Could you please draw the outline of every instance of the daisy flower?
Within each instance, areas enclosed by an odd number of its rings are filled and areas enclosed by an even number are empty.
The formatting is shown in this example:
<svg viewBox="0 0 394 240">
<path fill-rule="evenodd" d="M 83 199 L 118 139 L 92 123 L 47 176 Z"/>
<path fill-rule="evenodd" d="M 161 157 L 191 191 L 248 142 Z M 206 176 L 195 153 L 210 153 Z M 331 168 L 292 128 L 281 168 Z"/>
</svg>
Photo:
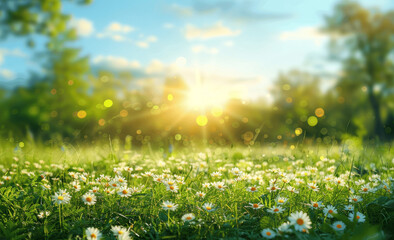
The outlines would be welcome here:
<svg viewBox="0 0 394 240">
<path fill-rule="evenodd" d="M 200 192 L 196 192 L 196 195 L 201 198 L 204 198 L 206 194 L 204 192 L 198 191 Z"/>
<path fill-rule="evenodd" d="M 45 184 L 41 185 L 44 190 L 51 190 L 51 186 L 48 184 Z"/>
<path fill-rule="evenodd" d="M 288 192 L 289 191 L 293 193 L 299 194 L 298 193 L 300 192 L 293 187 L 289 186 L 287 188 Z"/>
<path fill-rule="evenodd" d="M 203 209 L 209 212 L 216 210 L 214 208 L 214 204 L 210 203 L 205 203 L 202 207 Z"/>
<path fill-rule="evenodd" d="M 54 203 L 59 204 L 68 204 L 70 202 L 71 198 L 70 194 L 68 193 L 64 190 L 60 190 L 52 196 L 52 199 Z"/>
<path fill-rule="evenodd" d="M 181 219 L 185 222 L 191 221 L 195 219 L 195 215 L 193 213 L 190 213 L 183 215 Z"/>
<path fill-rule="evenodd" d="M 319 187 L 314 183 L 308 183 L 308 187 L 312 190 L 316 192 L 319 191 Z"/>
<path fill-rule="evenodd" d="M 221 191 L 224 191 L 225 186 L 226 187 L 224 183 L 222 182 L 215 182 L 211 184 L 217 189 Z"/>
<path fill-rule="evenodd" d="M 279 205 L 283 205 L 285 203 L 287 203 L 285 202 L 289 199 L 282 197 L 278 197 L 276 200 Z"/>
<path fill-rule="evenodd" d="M 251 187 L 247 187 L 247 191 L 250 192 L 257 192 L 258 191 L 258 187 L 257 186 L 253 186 Z"/>
<path fill-rule="evenodd" d="M 266 189 L 269 190 L 271 192 L 275 192 L 276 191 L 281 189 L 279 188 L 274 184 L 276 183 L 271 183 L 269 187 Z"/>
<path fill-rule="evenodd" d="M 349 201 L 353 203 L 357 203 L 362 201 L 363 200 L 360 196 L 354 195 L 350 197 L 349 196 Z"/>
<path fill-rule="evenodd" d="M 89 193 L 85 193 L 82 197 L 82 201 L 83 199 L 84 204 L 89 205 L 94 205 L 96 202 L 96 196 L 94 194 L 87 192 Z"/>
<path fill-rule="evenodd" d="M 123 197 L 127 197 L 131 196 L 132 190 L 126 186 L 122 186 L 124 187 L 119 188 L 118 192 L 117 192 L 119 196 Z"/>
<path fill-rule="evenodd" d="M 341 221 L 337 221 L 333 223 L 332 226 L 334 230 L 339 231 L 343 231 L 346 227 L 346 225 Z"/>
<path fill-rule="evenodd" d="M 210 188 L 211 184 L 209 183 L 203 183 L 202 186 L 204 188 Z"/>
<path fill-rule="evenodd" d="M 357 212 L 356 214 L 355 221 L 357 222 L 361 222 L 359 223 L 365 222 L 365 215 L 359 212 Z M 353 221 L 354 217 L 354 213 L 349 213 L 349 220 Z"/>
<path fill-rule="evenodd" d="M 309 216 L 305 213 L 301 211 L 297 211 L 299 212 L 292 213 L 288 218 L 291 224 L 294 226 L 295 230 L 303 232 L 311 228 L 311 222 Z"/>
<path fill-rule="evenodd" d="M 371 188 L 369 183 L 366 183 L 368 184 L 363 184 L 365 185 L 361 186 L 360 193 L 362 194 L 366 194 L 370 192 L 371 192 Z"/>
<path fill-rule="evenodd" d="M 268 212 L 273 214 L 276 213 L 282 213 L 285 209 L 280 206 L 274 206 L 266 210 L 268 211 Z"/>
<path fill-rule="evenodd" d="M 265 205 L 263 205 L 259 203 L 249 203 L 249 206 L 250 204 L 252 208 L 256 210 L 261 208 Z"/>
<path fill-rule="evenodd" d="M 268 228 L 264 229 L 261 233 L 261 234 L 264 238 L 271 239 L 275 238 L 276 234 L 274 231 Z"/>
<path fill-rule="evenodd" d="M 321 201 L 317 202 L 313 202 L 313 200 L 310 205 L 312 209 L 318 209 L 322 207 L 324 207 L 324 206 Z"/>
<path fill-rule="evenodd" d="M 349 205 L 345 205 L 345 210 L 348 211 L 353 211 L 354 210 L 354 206 L 350 204 Z"/>
<path fill-rule="evenodd" d="M 36 216 L 41 219 L 50 215 L 50 212 L 49 211 L 45 211 L 45 212 L 42 211 Z"/>
<path fill-rule="evenodd" d="M 117 237 L 124 236 L 122 235 L 127 235 L 128 237 L 129 233 L 128 230 L 125 228 L 121 226 L 112 226 L 111 228 L 111 232 Z"/>
<path fill-rule="evenodd" d="M 91 228 L 87 228 L 85 232 L 86 235 L 88 240 L 97 240 L 101 239 L 102 234 L 100 232 L 97 228 L 89 227 Z"/>
<path fill-rule="evenodd" d="M 285 233 L 291 233 L 294 231 L 290 228 L 291 226 L 290 222 L 285 222 L 279 226 L 278 229 L 278 230 L 280 234 Z"/>
<path fill-rule="evenodd" d="M 333 215 L 331 214 L 337 214 L 337 210 L 334 206 L 330 205 L 326 205 L 328 206 L 324 208 L 323 211 L 325 215 L 329 218 L 333 218 Z"/>
<path fill-rule="evenodd" d="M 75 191 L 76 192 L 80 191 L 81 189 L 81 187 L 78 181 L 74 181 L 70 183 L 70 184 Z"/>
<path fill-rule="evenodd" d="M 179 188 L 176 184 L 172 184 L 174 185 L 168 185 L 166 186 L 166 190 L 176 193 L 178 192 Z"/>
<path fill-rule="evenodd" d="M 98 193 L 99 191 L 99 187 L 94 187 L 90 190 L 89 191 L 89 192 L 94 193 Z"/>
<path fill-rule="evenodd" d="M 104 191 L 106 194 L 112 194 L 116 191 L 113 189 L 105 188 Z"/>
<path fill-rule="evenodd" d="M 166 210 L 170 210 L 175 211 L 178 206 L 178 205 L 173 203 L 170 201 L 164 201 L 162 205 L 163 209 Z"/>
<path fill-rule="evenodd" d="M 212 172 L 211 175 L 213 178 L 218 178 L 222 176 L 222 175 L 223 174 L 218 171 L 214 172 Z"/>
</svg>

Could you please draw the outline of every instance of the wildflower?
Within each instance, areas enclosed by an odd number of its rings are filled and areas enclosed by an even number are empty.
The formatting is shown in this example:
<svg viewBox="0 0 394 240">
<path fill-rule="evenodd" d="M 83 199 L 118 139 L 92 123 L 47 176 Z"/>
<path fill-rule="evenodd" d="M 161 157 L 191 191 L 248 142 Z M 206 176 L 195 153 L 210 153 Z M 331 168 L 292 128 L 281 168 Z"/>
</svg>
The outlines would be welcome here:
<svg viewBox="0 0 394 240">
<path fill-rule="evenodd" d="M 268 211 L 268 212 L 273 214 L 276 213 L 282 213 L 285 209 L 280 206 L 274 206 L 266 210 Z"/>
<path fill-rule="evenodd" d="M 214 208 L 214 204 L 210 203 L 206 203 L 202 206 L 203 208 L 203 209 L 209 212 L 216 210 Z"/>
<path fill-rule="evenodd" d="M 211 176 L 215 178 L 218 178 L 222 176 L 223 175 L 219 172 L 218 171 L 211 173 Z"/>
<path fill-rule="evenodd" d="M 181 219 L 185 222 L 191 221 L 195 219 L 195 215 L 193 213 L 190 213 L 183 215 Z"/>
<path fill-rule="evenodd" d="M 257 186 L 253 186 L 251 187 L 247 187 L 247 191 L 250 192 L 257 192 L 258 191 L 258 187 Z"/>
<path fill-rule="evenodd" d="M 343 231 L 346 227 L 346 225 L 341 221 L 337 221 L 333 223 L 332 226 L 334 230 L 339 231 Z"/>
<path fill-rule="evenodd" d="M 345 210 L 349 211 L 353 211 L 354 210 L 354 206 L 349 204 L 350 205 L 345 205 Z"/>
<path fill-rule="evenodd" d="M 354 195 L 350 197 L 349 196 L 349 201 L 353 203 L 357 203 L 362 201 L 363 200 L 360 196 Z"/>
<path fill-rule="evenodd" d="M 197 196 L 201 198 L 204 198 L 206 194 L 203 192 L 200 191 L 196 193 Z"/>
<path fill-rule="evenodd" d="M 264 238 L 271 239 L 275 238 L 276 234 L 274 231 L 268 228 L 264 229 L 261 233 L 261 234 Z"/>
<path fill-rule="evenodd" d="M 127 197 L 131 196 L 131 191 L 132 193 L 131 189 L 126 186 L 122 186 L 124 187 L 119 188 L 118 193 L 117 191 L 118 195 L 120 195 L 122 197 Z"/>
<path fill-rule="evenodd" d="M 204 188 L 210 188 L 211 184 L 209 183 L 203 183 L 202 186 Z"/>
<path fill-rule="evenodd" d="M 269 190 L 271 192 L 275 192 L 276 191 L 281 189 L 279 188 L 274 184 L 276 183 L 271 183 L 269 187 L 266 189 Z"/>
<path fill-rule="evenodd" d="M 115 190 L 107 188 L 105 188 L 104 191 L 106 194 L 112 194 L 116 191 Z"/>
<path fill-rule="evenodd" d="M 50 212 L 49 211 L 45 211 L 45 212 L 42 211 L 36 216 L 41 219 L 50 215 Z"/>
<path fill-rule="evenodd" d="M 311 222 L 309 216 L 305 213 L 301 211 L 297 211 L 299 212 L 292 213 L 289 217 L 289 220 L 292 225 L 294 226 L 295 230 L 303 232 L 306 231 L 311 228 Z"/>
<path fill-rule="evenodd" d="M 314 183 L 308 183 L 308 187 L 312 190 L 316 192 L 319 191 L 319 187 Z"/>
<path fill-rule="evenodd" d="M 70 202 L 71 198 L 70 194 L 68 193 L 64 190 L 60 190 L 53 196 L 52 197 L 52 201 L 53 199 L 54 203 L 61 204 L 68 204 Z"/>
<path fill-rule="evenodd" d="M 51 186 L 48 184 L 45 184 L 41 185 L 44 190 L 51 190 Z M 0 183 L 0 185 L 1 185 L 1 184 Z"/>
<path fill-rule="evenodd" d="M 6 181 L 10 181 L 11 180 L 11 176 L 3 176 L 2 178 Z"/>
<path fill-rule="evenodd" d="M 311 206 L 312 209 L 318 209 L 322 207 L 324 207 L 324 206 L 321 201 L 317 202 L 313 202 L 312 200 L 310 207 Z"/>
<path fill-rule="evenodd" d="M 355 221 L 357 222 L 361 222 L 359 223 L 365 222 L 365 215 L 359 212 L 357 212 L 356 214 Z M 353 221 L 354 217 L 354 213 L 349 213 L 349 220 Z"/>
<path fill-rule="evenodd" d="M 70 183 L 73 188 L 75 191 L 76 192 L 80 191 L 81 189 L 81 187 L 78 181 L 74 181 Z"/>
<path fill-rule="evenodd" d="M 162 205 L 163 209 L 166 210 L 170 210 L 175 211 L 178 206 L 178 205 L 173 203 L 170 201 L 164 201 Z"/>
<path fill-rule="evenodd" d="M 374 191 L 373 190 L 372 188 L 371 188 L 369 183 L 368 183 L 366 184 L 365 184 L 361 187 L 360 192 L 362 194 L 366 194 Z"/>
<path fill-rule="evenodd" d="M 102 235 L 98 229 L 97 228 L 89 227 L 91 228 L 87 228 L 85 232 L 88 240 L 98 240 L 100 239 Z"/>
<path fill-rule="evenodd" d="M 291 233 L 294 231 L 289 227 L 291 226 L 290 222 L 285 222 L 279 226 L 278 229 L 278 230 L 280 234 L 283 233 Z"/>
<path fill-rule="evenodd" d="M 323 211 L 325 215 L 329 218 L 333 218 L 333 215 L 331 214 L 335 214 L 337 213 L 337 209 L 334 206 L 330 205 L 326 205 L 328 206 L 324 208 Z"/>
<path fill-rule="evenodd" d="M 263 205 L 259 203 L 249 203 L 249 206 L 250 204 L 252 208 L 256 210 L 261 208 L 265 205 Z"/>
<path fill-rule="evenodd" d="M 287 188 L 288 192 L 289 191 L 293 193 L 299 194 L 298 193 L 300 192 L 293 187 L 289 186 Z"/>
<path fill-rule="evenodd" d="M 175 184 L 171 185 L 167 185 L 166 189 L 169 191 L 176 193 L 178 192 L 179 187 Z"/>
<path fill-rule="evenodd" d="M 288 199 L 283 197 L 278 197 L 276 200 L 279 205 L 282 205 L 287 202 Z"/>
<path fill-rule="evenodd" d="M 119 238 L 124 235 L 128 235 L 127 236 L 129 235 L 129 231 L 125 228 L 121 226 L 112 226 L 111 229 L 112 233 L 117 237 Z"/>
<path fill-rule="evenodd" d="M 215 182 L 211 184 L 217 189 L 221 191 L 224 191 L 225 186 L 226 187 L 223 182 Z"/>
<path fill-rule="evenodd" d="M 94 205 L 96 202 L 96 196 L 94 194 L 87 192 L 89 193 L 85 193 L 82 197 L 82 201 L 83 199 L 84 204 L 89 205 Z"/>
</svg>

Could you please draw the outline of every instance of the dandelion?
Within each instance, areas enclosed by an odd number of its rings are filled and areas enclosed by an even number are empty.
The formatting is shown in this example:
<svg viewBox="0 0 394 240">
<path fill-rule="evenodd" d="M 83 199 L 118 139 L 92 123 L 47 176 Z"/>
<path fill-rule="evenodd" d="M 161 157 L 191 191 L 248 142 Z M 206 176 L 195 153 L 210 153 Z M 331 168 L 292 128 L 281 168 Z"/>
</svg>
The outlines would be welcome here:
<svg viewBox="0 0 394 240">
<path fill-rule="evenodd" d="M 184 215 L 183 215 L 181 219 L 185 222 L 187 222 L 191 221 L 195 219 L 195 215 L 193 213 L 189 213 Z"/>
<path fill-rule="evenodd" d="M 359 223 L 365 222 L 365 215 L 359 212 L 357 212 L 356 214 L 355 221 L 357 222 L 361 222 Z M 349 213 L 349 220 L 353 221 L 354 219 L 354 213 Z"/>
<path fill-rule="evenodd" d="M 329 218 L 333 218 L 333 215 L 331 214 L 337 214 L 337 209 L 335 207 L 331 205 L 326 205 L 328 206 L 323 209 L 324 215 L 328 217 Z"/>
<path fill-rule="evenodd" d="M 86 235 L 88 240 L 98 240 L 100 239 L 102 235 L 98 229 L 97 228 L 89 227 L 91 228 L 87 228 L 85 232 Z"/>
<path fill-rule="evenodd" d="M 304 232 L 311 228 L 311 222 L 309 216 L 305 213 L 301 211 L 297 211 L 299 212 L 292 213 L 288 218 L 291 224 L 294 226 L 295 230 L 299 231 Z"/>
<path fill-rule="evenodd" d="M 127 197 L 131 196 L 132 191 L 131 190 L 131 189 L 126 186 L 122 186 L 124 187 L 119 188 L 118 192 L 117 192 L 120 197 Z"/>
<path fill-rule="evenodd" d="M 261 234 L 264 238 L 271 239 L 275 238 L 276 234 L 274 231 L 268 228 L 264 229 L 261 233 Z"/>
<path fill-rule="evenodd" d="M 89 205 L 94 205 L 96 202 L 96 196 L 94 194 L 87 192 L 89 193 L 85 193 L 82 197 L 82 201 L 83 199 L 84 204 Z"/>
<path fill-rule="evenodd" d="M 337 221 L 333 223 L 332 226 L 334 230 L 339 231 L 343 231 L 346 227 L 346 225 L 341 221 Z"/>
<path fill-rule="evenodd" d="M 259 203 L 249 203 L 249 206 L 250 204 L 252 208 L 256 210 L 261 208 L 265 205 L 263 205 Z"/>
<path fill-rule="evenodd" d="M 253 186 L 251 187 L 247 187 L 247 191 L 250 192 L 257 192 L 258 191 L 258 187 L 257 186 Z"/>
<path fill-rule="evenodd" d="M 175 211 L 177 209 L 178 205 L 173 203 L 170 201 L 164 201 L 162 205 L 163 209 L 166 210 L 170 210 Z"/>
<path fill-rule="evenodd" d="M 209 212 L 211 212 L 215 210 L 214 208 L 214 204 L 210 203 L 205 203 L 202 207 L 203 209 Z"/>
<path fill-rule="evenodd" d="M 284 212 L 285 209 L 280 206 L 274 206 L 266 210 L 268 211 L 268 212 L 273 214 L 276 213 L 278 214 Z"/>
</svg>

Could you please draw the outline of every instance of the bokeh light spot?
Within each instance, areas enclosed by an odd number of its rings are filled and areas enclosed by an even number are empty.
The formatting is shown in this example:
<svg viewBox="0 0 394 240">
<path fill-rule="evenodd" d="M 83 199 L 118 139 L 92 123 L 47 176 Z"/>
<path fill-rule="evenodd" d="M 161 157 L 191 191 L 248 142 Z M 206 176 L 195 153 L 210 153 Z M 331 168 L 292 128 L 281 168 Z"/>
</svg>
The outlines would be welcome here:
<svg viewBox="0 0 394 240">
<path fill-rule="evenodd" d="M 24 142 L 19 142 L 19 147 L 22 148 L 25 146 Z"/>
<path fill-rule="evenodd" d="M 136 132 L 139 136 L 142 132 L 139 128 Z"/>
<path fill-rule="evenodd" d="M 302 128 L 296 128 L 295 130 L 295 134 L 298 136 L 302 134 L 303 131 Z"/>
<path fill-rule="evenodd" d="M 87 112 L 83 110 L 79 110 L 81 111 L 78 111 L 77 116 L 78 118 L 82 119 L 86 117 L 87 116 Z"/>
<path fill-rule="evenodd" d="M 105 120 L 103 119 L 99 119 L 98 123 L 100 126 L 104 126 L 105 124 Z"/>
<path fill-rule="evenodd" d="M 317 108 L 315 111 L 315 115 L 318 117 L 323 117 L 325 113 L 323 108 Z"/>
<path fill-rule="evenodd" d="M 196 118 L 196 122 L 199 126 L 203 126 L 207 125 L 208 121 L 208 118 L 204 115 L 200 115 Z"/>
<path fill-rule="evenodd" d="M 223 114 L 223 110 L 220 106 L 216 106 L 211 109 L 211 114 L 215 117 L 219 117 Z"/>
<path fill-rule="evenodd" d="M 108 99 L 104 101 L 104 106 L 108 108 L 109 108 L 113 105 L 113 101 L 110 99 Z"/>
<path fill-rule="evenodd" d="M 175 136 L 175 140 L 180 141 L 182 139 L 182 135 L 180 134 L 176 134 Z"/>
<path fill-rule="evenodd" d="M 123 117 L 127 117 L 128 115 L 128 111 L 124 109 L 120 111 L 120 116 Z"/>
<path fill-rule="evenodd" d="M 168 100 L 169 101 L 173 101 L 174 98 L 172 94 L 168 94 L 167 98 Z"/>
<path fill-rule="evenodd" d="M 317 117 L 313 116 L 311 116 L 309 117 L 307 123 L 308 121 L 308 125 L 313 127 L 317 125 L 318 121 Z"/>
</svg>

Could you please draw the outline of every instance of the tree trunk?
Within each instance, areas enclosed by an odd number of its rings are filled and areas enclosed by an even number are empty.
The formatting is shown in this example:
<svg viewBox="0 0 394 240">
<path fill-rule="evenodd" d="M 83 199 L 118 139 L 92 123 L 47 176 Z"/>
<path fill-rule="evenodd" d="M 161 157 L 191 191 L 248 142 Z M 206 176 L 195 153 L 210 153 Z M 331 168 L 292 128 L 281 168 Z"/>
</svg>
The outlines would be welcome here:
<svg viewBox="0 0 394 240">
<path fill-rule="evenodd" d="M 374 127 L 375 133 L 379 138 L 381 140 L 385 140 L 385 136 L 384 129 L 382 122 L 380 110 L 380 105 L 378 100 L 374 94 L 373 92 L 373 88 L 374 87 L 370 86 L 368 88 L 368 95 L 373 112 L 374 116 Z"/>
</svg>

